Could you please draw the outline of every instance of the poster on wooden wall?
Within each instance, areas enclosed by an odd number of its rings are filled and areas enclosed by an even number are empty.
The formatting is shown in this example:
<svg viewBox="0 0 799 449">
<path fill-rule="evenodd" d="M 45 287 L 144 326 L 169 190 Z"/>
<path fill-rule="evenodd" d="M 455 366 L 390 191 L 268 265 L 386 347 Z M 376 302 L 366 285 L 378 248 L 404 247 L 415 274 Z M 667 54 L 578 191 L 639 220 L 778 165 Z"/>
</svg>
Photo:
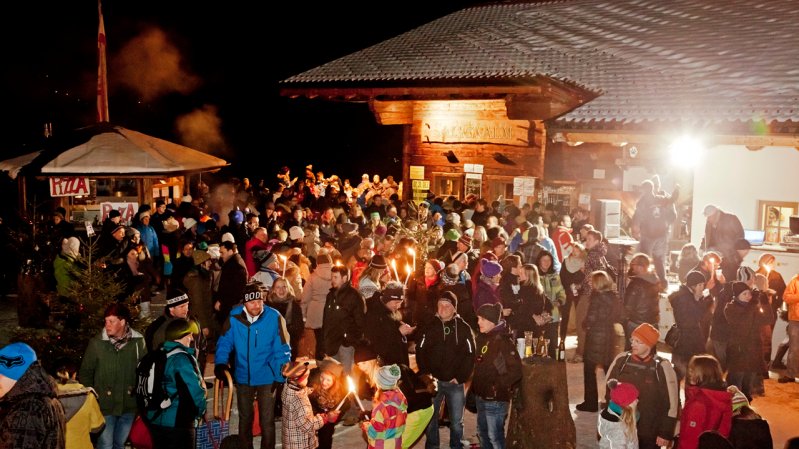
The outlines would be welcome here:
<svg viewBox="0 0 799 449">
<path fill-rule="evenodd" d="M 464 198 L 470 195 L 470 194 L 474 195 L 479 199 L 482 195 L 482 175 L 478 173 L 466 173 L 465 178 L 465 187 Z"/>
</svg>

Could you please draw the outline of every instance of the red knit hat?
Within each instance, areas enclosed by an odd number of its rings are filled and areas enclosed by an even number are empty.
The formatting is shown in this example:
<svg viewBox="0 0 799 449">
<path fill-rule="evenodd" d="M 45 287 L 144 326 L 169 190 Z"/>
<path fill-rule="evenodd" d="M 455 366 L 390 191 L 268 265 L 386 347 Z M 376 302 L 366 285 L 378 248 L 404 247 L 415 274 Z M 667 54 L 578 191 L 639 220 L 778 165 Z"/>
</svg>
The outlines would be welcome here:
<svg viewBox="0 0 799 449">
<path fill-rule="evenodd" d="M 608 386 L 610 390 L 610 397 L 611 401 L 622 407 L 626 407 L 628 406 L 638 399 L 639 393 L 634 384 L 619 381 L 615 379 L 610 379 L 608 382 Z"/>
</svg>

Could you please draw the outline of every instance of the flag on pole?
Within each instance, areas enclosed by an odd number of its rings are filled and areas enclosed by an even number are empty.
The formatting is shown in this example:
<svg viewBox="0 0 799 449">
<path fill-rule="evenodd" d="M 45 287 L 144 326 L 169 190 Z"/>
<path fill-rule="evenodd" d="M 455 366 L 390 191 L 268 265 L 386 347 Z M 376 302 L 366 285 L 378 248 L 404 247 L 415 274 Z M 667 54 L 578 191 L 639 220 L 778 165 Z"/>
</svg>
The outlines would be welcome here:
<svg viewBox="0 0 799 449">
<path fill-rule="evenodd" d="M 97 122 L 109 122 L 108 90 L 106 60 L 106 37 L 100 0 L 98 0 L 99 25 L 98 32 L 98 70 L 97 93 Z"/>
</svg>

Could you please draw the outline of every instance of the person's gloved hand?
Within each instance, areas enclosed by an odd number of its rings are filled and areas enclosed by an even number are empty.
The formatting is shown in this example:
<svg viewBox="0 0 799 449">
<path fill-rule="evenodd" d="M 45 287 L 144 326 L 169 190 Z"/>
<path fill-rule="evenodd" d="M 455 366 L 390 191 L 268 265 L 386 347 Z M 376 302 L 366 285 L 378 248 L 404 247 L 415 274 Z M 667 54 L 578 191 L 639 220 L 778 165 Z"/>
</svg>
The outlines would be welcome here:
<svg viewBox="0 0 799 449">
<path fill-rule="evenodd" d="M 326 423 L 335 423 L 338 419 L 340 415 L 340 411 L 338 410 L 334 410 L 327 412 L 325 415 L 325 419 Z"/>
<path fill-rule="evenodd" d="M 214 373 L 216 378 L 221 382 L 223 386 L 227 385 L 227 380 L 226 371 L 228 371 L 228 366 L 223 364 L 216 364 L 214 368 Z"/>
<path fill-rule="evenodd" d="M 359 411 L 358 417 L 359 421 L 370 421 L 371 417 L 370 416 L 370 412 L 368 411 Z"/>
</svg>

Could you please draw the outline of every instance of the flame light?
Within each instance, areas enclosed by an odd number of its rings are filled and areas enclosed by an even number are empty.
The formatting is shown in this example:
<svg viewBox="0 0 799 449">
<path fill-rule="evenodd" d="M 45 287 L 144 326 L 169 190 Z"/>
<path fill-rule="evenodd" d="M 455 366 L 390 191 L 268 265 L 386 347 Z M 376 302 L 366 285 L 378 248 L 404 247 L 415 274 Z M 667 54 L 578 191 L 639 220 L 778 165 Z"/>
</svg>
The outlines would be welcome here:
<svg viewBox="0 0 799 449">
<path fill-rule="evenodd" d="M 349 376 L 347 376 L 347 382 L 349 391 L 348 394 L 353 394 L 359 407 L 361 411 L 365 411 L 365 410 L 361 401 L 356 392 L 355 384 L 354 383 L 353 379 Z"/>
</svg>

